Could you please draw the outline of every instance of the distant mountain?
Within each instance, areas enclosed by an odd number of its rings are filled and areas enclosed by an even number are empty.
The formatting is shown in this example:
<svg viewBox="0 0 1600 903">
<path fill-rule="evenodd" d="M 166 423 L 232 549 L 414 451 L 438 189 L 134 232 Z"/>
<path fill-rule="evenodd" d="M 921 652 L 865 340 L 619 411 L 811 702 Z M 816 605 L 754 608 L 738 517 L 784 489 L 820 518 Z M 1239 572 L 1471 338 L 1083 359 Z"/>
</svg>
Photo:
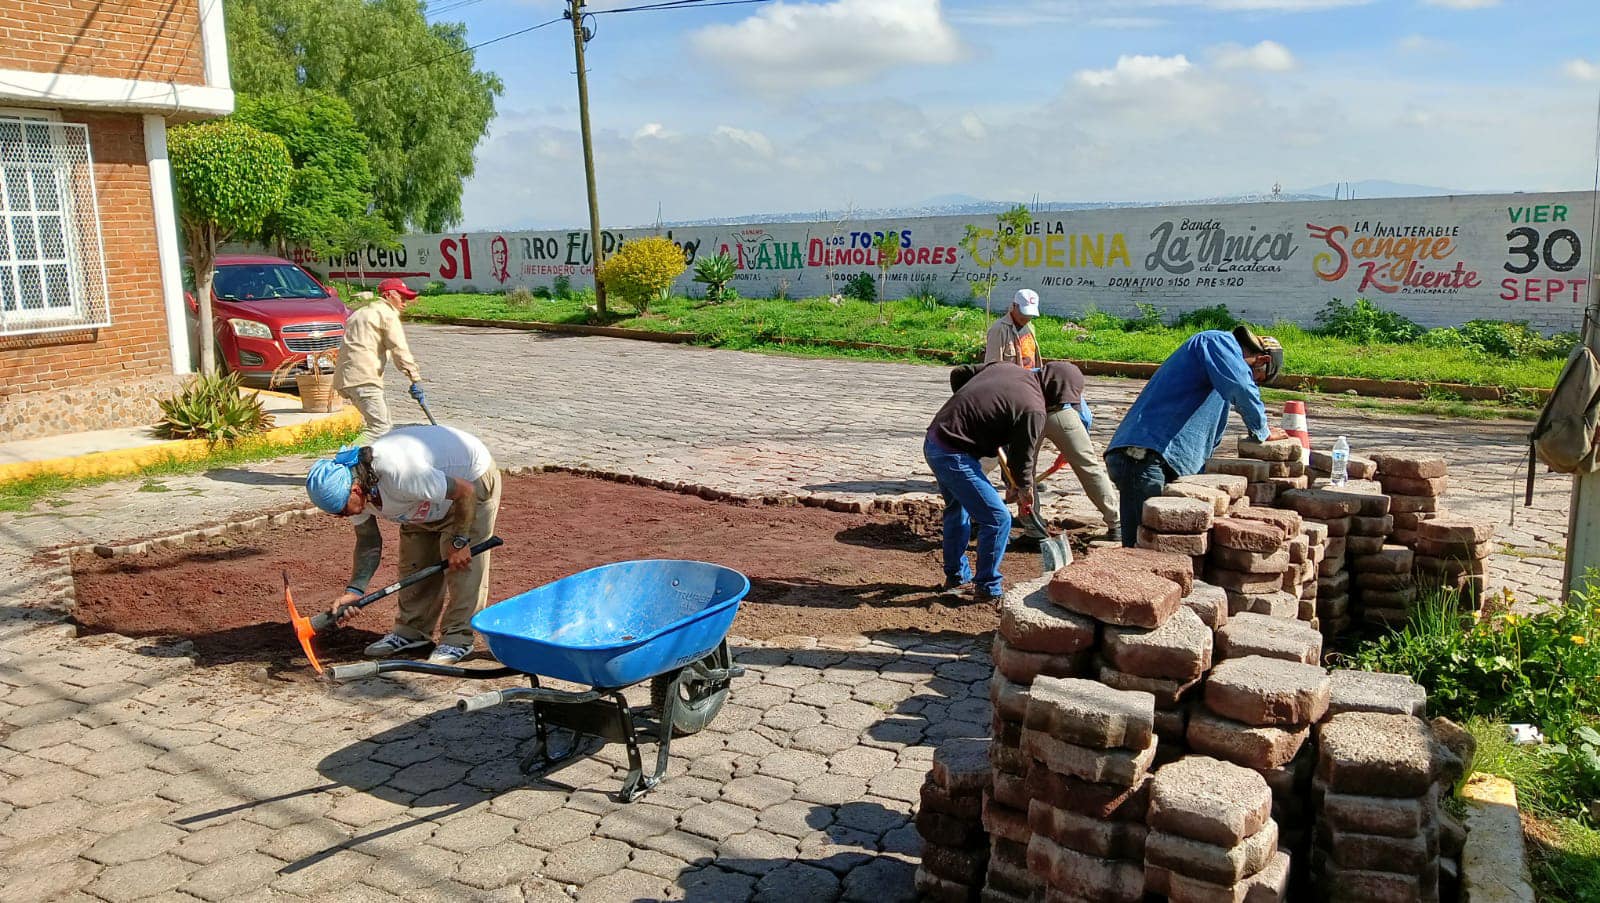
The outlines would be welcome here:
<svg viewBox="0 0 1600 903">
<path fill-rule="evenodd" d="M 1337 194 L 1340 199 L 1347 199 L 1353 194 L 1355 199 L 1438 196 L 1472 194 L 1497 193 L 1465 191 L 1456 189 L 1394 182 L 1385 180 L 1364 180 L 1347 183 L 1330 183 L 1302 189 L 1298 193 L 1322 199 L 1331 199 Z"/>
</svg>

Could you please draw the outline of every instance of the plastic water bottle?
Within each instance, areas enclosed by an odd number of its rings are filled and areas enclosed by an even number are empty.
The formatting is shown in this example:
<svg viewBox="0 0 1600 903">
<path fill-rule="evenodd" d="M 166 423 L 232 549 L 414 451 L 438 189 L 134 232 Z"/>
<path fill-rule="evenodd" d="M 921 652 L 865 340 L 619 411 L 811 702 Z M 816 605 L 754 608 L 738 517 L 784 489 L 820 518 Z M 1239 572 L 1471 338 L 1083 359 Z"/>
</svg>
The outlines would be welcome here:
<svg viewBox="0 0 1600 903">
<path fill-rule="evenodd" d="M 1348 462 L 1350 447 L 1346 437 L 1340 436 L 1334 444 L 1331 455 L 1331 484 L 1335 486 L 1344 486 L 1348 480 Z"/>
</svg>

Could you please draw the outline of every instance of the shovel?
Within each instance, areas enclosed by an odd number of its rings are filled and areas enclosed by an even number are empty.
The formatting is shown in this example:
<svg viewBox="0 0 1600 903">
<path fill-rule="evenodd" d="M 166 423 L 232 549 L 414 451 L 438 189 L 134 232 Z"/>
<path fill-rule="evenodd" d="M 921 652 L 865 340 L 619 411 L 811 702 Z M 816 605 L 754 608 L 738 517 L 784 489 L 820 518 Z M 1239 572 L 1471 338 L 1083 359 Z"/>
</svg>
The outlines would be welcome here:
<svg viewBox="0 0 1600 903">
<path fill-rule="evenodd" d="M 428 406 L 424 398 L 419 396 L 413 396 L 419 406 L 431 424 L 437 426 L 437 421 Z"/>
<path fill-rule="evenodd" d="M 1073 559 L 1070 547 L 1065 536 L 1051 533 L 1035 505 L 1023 521 L 1041 536 L 1039 542 L 1043 575 L 1050 575 L 1072 563 Z M 1004 449 L 997 452 L 1001 465 L 1003 478 L 1009 489 L 1016 490 Z"/>
<path fill-rule="evenodd" d="M 447 560 L 442 560 L 404 577 L 396 582 L 331 610 L 308 618 L 300 614 L 293 600 L 287 570 L 283 571 L 285 601 L 297 639 L 311 664 L 320 675 L 324 670 L 314 651 L 312 640 L 317 634 L 328 630 L 350 613 L 396 593 L 423 580 L 428 579 L 444 571 L 448 564 Z M 469 548 L 472 557 L 504 544 L 503 540 L 496 535 Z"/>
</svg>

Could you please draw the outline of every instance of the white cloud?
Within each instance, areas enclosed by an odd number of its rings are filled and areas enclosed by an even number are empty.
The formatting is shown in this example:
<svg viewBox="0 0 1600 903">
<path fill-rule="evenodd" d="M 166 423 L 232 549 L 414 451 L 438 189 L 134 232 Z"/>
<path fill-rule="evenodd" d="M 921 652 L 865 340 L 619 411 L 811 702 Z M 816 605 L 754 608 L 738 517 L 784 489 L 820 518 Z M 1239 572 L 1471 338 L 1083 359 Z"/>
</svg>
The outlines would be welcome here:
<svg viewBox="0 0 1600 903">
<path fill-rule="evenodd" d="M 1183 54 L 1170 57 L 1147 55 L 1124 55 L 1119 57 L 1115 66 L 1109 69 L 1091 70 L 1080 70 L 1075 76 L 1079 83 L 1092 87 L 1101 87 L 1173 78 L 1191 69 L 1191 64 Z"/>
<path fill-rule="evenodd" d="M 1563 71 L 1570 77 L 1582 81 L 1600 81 L 1600 62 L 1578 58 L 1570 60 L 1564 64 Z"/>
<path fill-rule="evenodd" d="M 729 143 L 735 147 L 754 152 L 763 157 L 772 157 L 774 150 L 773 145 L 770 139 L 760 131 L 746 130 L 724 125 L 716 128 L 713 133 L 715 137 Z"/>
<path fill-rule="evenodd" d="M 1217 67 L 1225 69 L 1246 69 L 1281 72 L 1294 68 L 1296 61 L 1292 53 L 1281 44 L 1268 40 L 1264 40 L 1249 48 L 1231 44 L 1218 47 L 1215 51 L 1215 60 Z"/>
<path fill-rule="evenodd" d="M 699 55 L 739 72 L 744 79 L 768 89 L 840 86 L 865 81 L 887 70 L 905 65 L 953 63 L 966 54 L 958 36 L 945 17 L 939 0 L 833 0 L 821 3 L 788 3 L 780 0 L 736 24 L 707 26 L 690 35 L 691 46 Z"/>
<path fill-rule="evenodd" d="M 1459 10 L 1470 10 L 1488 8 L 1500 5 L 1500 0 L 1422 0 L 1426 5 Z"/>
<path fill-rule="evenodd" d="M 1409 53 L 1427 53 L 1445 49 L 1450 46 L 1447 42 L 1421 34 L 1411 34 L 1397 41 L 1397 46 L 1401 51 Z"/>
<path fill-rule="evenodd" d="M 654 138 L 658 139 L 667 137 L 669 133 L 661 123 L 655 122 L 650 122 L 640 127 L 633 135 L 634 139 L 637 140 L 648 138 Z"/>
</svg>

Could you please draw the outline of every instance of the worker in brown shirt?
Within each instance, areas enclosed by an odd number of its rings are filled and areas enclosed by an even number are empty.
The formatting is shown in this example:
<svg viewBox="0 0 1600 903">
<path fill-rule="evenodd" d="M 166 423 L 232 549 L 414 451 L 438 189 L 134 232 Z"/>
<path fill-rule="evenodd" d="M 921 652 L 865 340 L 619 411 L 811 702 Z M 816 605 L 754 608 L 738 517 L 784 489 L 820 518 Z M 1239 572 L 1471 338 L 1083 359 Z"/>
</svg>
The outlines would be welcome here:
<svg viewBox="0 0 1600 903">
<path fill-rule="evenodd" d="M 377 300 L 351 313 L 346 322 L 344 340 L 335 366 L 333 387 L 363 416 L 364 428 L 358 444 L 368 445 L 391 429 L 392 425 L 383 391 L 383 377 L 386 359 L 390 358 L 410 381 L 410 394 L 420 402 L 423 396 L 420 372 L 408 345 L 400 317 L 406 303 L 418 296 L 400 278 L 389 278 L 379 284 Z"/>
</svg>

